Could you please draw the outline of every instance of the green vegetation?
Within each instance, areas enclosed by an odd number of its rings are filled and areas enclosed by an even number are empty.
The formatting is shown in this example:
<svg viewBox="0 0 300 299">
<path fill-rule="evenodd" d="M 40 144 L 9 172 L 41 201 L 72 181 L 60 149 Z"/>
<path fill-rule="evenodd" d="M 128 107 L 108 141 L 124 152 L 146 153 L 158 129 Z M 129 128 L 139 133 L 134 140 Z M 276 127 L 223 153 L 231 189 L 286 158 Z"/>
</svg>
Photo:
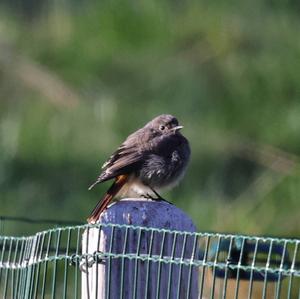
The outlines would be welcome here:
<svg viewBox="0 0 300 299">
<path fill-rule="evenodd" d="M 224 1 L 216 2 L 198 1 L 180 2 L 143 0 L 135 3 L 117 0 L 96 2 L 74 1 L 49 1 L 27 10 L 16 4 L 21 1 L 10 1 L 0 7 L 0 167 L 1 215 L 84 221 L 109 184 L 105 184 L 88 193 L 87 188 L 97 175 L 101 165 L 128 134 L 159 113 L 175 114 L 185 127 L 184 132 L 191 142 L 192 158 L 186 177 L 178 187 L 164 195 L 191 216 L 200 230 L 228 231 L 297 237 L 300 231 L 300 170 L 299 166 L 300 144 L 300 6 L 294 1 Z"/>
</svg>

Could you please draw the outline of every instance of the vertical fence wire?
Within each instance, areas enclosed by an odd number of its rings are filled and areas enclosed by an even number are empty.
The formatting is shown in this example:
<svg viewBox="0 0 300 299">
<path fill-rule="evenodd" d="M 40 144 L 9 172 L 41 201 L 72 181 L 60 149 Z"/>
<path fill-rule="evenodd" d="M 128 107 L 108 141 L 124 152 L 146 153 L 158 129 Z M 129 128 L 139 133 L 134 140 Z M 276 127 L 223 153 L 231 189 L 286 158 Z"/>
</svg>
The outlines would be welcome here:
<svg viewBox="0 0 300 299">
<path fill-rule="evenodd" d="M 300 299 L 300 266 L 299 239 L 269 238 L 208 233 L 193 233 L 108 224 L 91 226 L 72 226 L 56 228 L 26 237 L 12 237 L 0 235 L 0 298 L 104 298 L 143 298 L 161 298 L 165 293 L 165 298 L 190 298 L 195 288 L 193 282 L 196 277 L 198 298 L 241 298 L 256 299 L 260 298 L 291 299 Z M 104 291 L 93 284 L 98 282 L 104 270 Z M 86 287 L 86 295 L 81 292 L 81 280 L 84 276 Z M 107 247 L 101 247 L 101 243 L 108 235 Z M 96 245 L 93 250 L 88 250 L 94 241 Z M 84 240 L 85 252 L 82 247 L 83 234 L 86 236 Z M 132 248 L 132 242 L 136 242 L 136 246 Z M 119 273 L 115 272 L 117 266 Z"/>
</svg>

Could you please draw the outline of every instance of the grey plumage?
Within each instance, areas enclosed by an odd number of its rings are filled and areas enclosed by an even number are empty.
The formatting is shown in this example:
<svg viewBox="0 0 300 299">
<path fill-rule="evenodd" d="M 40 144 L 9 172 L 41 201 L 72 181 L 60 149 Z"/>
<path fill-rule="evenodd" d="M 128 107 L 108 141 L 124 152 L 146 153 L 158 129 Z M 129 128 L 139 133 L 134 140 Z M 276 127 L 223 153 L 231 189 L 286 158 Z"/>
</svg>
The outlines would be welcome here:
<svg viewBox="0 0 300 299">
<path fill-rule="evenodd" d="M 131 197 L 132 194 L 143 195 L 148 195 L 150 190 L 155 191 L 175 185 L 184 175 L 190 156 L 190 148 L 188 140 L 180 133 L 181 126 L 179 126 L 178 121 L 173 115 L 164 114 L 155 118 L 149 122 L 142 128 L 131 134 L 103 165 L 101 173 L 95 182 L 88 189 L 92 188 L 97 184 L 112 179 L 116 179 L 115 183 L 122 181 L 122 185 L 117 188 L 113 185 L 114 194 L 109 196 L 112 198 L 117 195 L 127 196 Z M 99 211 L 103 211 L 103 205 L 92 213 L 94 221 L 96 214 L 98 217 Z M 105 202 L 110 202 L 107 198 Z"/>
<path fill-rule="evenodd" d="M 97 184 L 108 180 L 120 175 L 134 172 L 136 176 L 140 178 L 143 183 L 150 186 L 155 189 L 156 188 L 167 187 L 168 184 L 172 184 L 174 180 L 180 179 L 184 172 L 189 161 L 190 153 L 190 148 L 189 143 L 185 137 L 179 132 L 181 125 L 178 130 L 170 131 L 173 128 L 178 127 L 178 121 L 173 115 L 163 114 L 153 119 L 142 128 L 130 135 L 102 166 L 102 172 L 94 183 L 88 188 L 91 189 Z M 159 129 L 161 126 L 165 126 L 164 130 Z M 171 128 L 166 132 L 168 124 Z"/>
</svg>

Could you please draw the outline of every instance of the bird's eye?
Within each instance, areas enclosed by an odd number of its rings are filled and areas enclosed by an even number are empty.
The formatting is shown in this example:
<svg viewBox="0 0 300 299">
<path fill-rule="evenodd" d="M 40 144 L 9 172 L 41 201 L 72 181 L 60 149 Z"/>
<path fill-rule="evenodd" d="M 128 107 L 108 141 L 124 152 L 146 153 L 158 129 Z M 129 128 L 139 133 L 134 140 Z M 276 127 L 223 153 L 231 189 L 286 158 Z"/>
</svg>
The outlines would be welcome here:
<svg viewBox="0 0 300 299">
<path fill-rule="evenodd" d="M 162 131 L 166 128 L 165 127 L 164 125 L 160 125 L 159 129 Z"/>
</svg>

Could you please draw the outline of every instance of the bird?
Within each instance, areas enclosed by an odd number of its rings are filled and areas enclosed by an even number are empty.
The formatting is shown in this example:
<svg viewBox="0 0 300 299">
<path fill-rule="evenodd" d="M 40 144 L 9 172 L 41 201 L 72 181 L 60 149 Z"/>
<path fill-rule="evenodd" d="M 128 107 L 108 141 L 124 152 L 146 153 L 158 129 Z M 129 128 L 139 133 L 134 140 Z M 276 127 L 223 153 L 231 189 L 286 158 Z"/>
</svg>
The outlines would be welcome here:
<svg viewBox="0 0 300 299">
<path fill-rule="evenodd" d="M 102 166 L 102 170 L 95 182 L 89 187 L 89 191 L 98 184 L 110 180 L 114 180 L 112 184 L 102 198 L 97 204 L 87 219 L 88 223 L 96 223 L 99 219 L 102 213 L 114 199 L 143 197 L 156 200 L 164 200 L 159 193 L 161 189 L 169 189 L 175 186 L 184 176 L 190 157 L 191 152 L 189 142 L 181 133 L 182 125 L 179 125 L 177 118 L 169 114 L 162 114 L 149 121 L 146 125 L 128 136 L 125 140 Z"/>
</svg>

